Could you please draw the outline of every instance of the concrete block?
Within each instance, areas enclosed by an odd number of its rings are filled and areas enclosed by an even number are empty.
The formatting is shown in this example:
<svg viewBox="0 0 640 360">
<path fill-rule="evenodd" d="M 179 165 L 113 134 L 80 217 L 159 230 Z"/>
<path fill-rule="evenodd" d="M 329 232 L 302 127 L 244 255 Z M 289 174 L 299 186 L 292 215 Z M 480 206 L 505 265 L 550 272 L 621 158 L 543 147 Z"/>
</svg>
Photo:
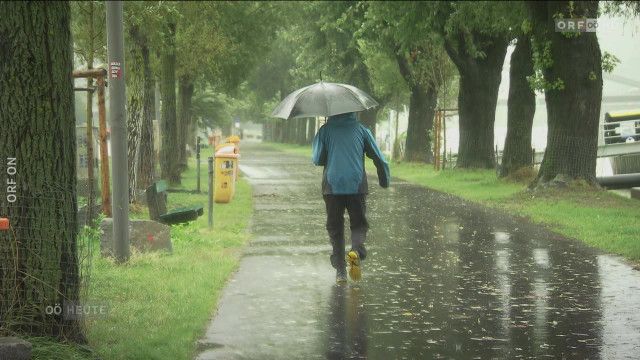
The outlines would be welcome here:
<svg viewBox="0 0 640 360">
<path fill-rule="evenodd" d="M 165 250 L 172 251 L 172 246 L 170 234 L 170 226 L 151 220 L 140 220 L 136 219 L 129 222 L 129 228 L 130 244 L 139 251 L 143 252 Z M 101 224 L 101 229 L 102 233 L 101 240 L 101 252 L 103 256 L 113 256 L 114 252 L 113 233 L 113 222 L 112 218 L 105 218 Z"/>
<path fill-rule="evenodd" d="M 0 359 L 5 360 L 28 360 L 32 358 L 32 347 L 31 343 L 19 338 L 15 337 L 0 337 Z"/>
<path fill-rule="evenodd" d="M 632 187 L 630 191 L 631 197 L 632 199 L 636 199 L 640 200 L 640 187 Z"/>
</svg>

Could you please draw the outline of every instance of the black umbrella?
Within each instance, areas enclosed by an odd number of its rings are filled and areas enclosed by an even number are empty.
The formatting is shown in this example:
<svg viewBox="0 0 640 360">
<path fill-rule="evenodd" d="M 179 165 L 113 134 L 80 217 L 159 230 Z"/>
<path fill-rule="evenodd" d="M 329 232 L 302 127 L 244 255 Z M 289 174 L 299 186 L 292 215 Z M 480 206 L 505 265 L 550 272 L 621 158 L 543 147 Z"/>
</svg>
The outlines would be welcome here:
<svg viewBox="0 0 640 360">
<path fill-rule="evenodd" d="M 353 86 L 344 84 L 334 83 L 329 83 L 321 81 L 321 82 L 299 89 L 288 95 L 276 108 L 272 113 L 272 116 L 285 119 L 307 117 L 321 116 L 326 117 L 344 113 L 363 111 L 379 105 L 373 98 L 363 91 Z"/>
</svg>

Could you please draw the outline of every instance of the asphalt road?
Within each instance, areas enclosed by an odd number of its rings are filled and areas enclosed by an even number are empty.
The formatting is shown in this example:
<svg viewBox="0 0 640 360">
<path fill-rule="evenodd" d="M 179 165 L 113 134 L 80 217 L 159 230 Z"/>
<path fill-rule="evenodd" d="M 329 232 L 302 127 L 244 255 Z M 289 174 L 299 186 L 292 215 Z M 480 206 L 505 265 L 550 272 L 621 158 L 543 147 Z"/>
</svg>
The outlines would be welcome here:
<svg viewBox="0 0 640 360">
<path fill-rule="evenodd" d="M 200 343 L 197 359 L 329 359 L 534 358 L 619 359 L 640 357 L 640 273 L 613 256 L 607 255 L 517 218 L 472 204 L 449 195 L 397 181 L 387 191 L 376 186 L 377 180 L 370 181 L 368 216 L 371 227 L 367 242 L 369 256 L 364 264 L 362 282 L 335 285 L 335 272 L 329 262 L 330 247 L 324 226 L 325 214 L 320 190 L 321 168 L 314 167 L 308 158 L 275 151 L 265 146 L 241 144 L 241 170 L 253 186 L 255 211 L 252 224 L 253 239 L 243 255 L 239 269 L 225 290 L 217 313 Z"/>
</svg>

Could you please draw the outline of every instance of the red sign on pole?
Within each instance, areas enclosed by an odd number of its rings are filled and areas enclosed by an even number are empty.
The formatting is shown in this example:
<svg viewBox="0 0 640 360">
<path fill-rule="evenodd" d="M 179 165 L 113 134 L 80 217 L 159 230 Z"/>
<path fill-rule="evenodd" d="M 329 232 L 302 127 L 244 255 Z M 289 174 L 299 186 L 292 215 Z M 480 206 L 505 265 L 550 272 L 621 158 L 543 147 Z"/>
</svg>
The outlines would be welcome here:
<svg viewBox="0 0 640 360">
<path fill-rule="evenodd" d="M 110 69 L 109 73 L 111 79 L 120 79 L 122 78 L 122 74 L 121 63 L 119 62 L 111 62 L 110 65 Z"/>
</svg>

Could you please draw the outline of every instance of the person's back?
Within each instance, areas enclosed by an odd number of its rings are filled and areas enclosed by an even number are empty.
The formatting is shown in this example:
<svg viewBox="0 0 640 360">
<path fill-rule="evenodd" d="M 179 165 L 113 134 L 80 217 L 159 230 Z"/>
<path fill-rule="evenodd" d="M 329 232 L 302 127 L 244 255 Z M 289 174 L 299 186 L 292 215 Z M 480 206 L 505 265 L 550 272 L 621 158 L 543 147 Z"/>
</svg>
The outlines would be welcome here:
<svg viewBox="0 0 640 360">
<path fill-rule="evenodd" d="M 356 194 L 368 194 L 368 189 L 367 179 L 364 164 L 364 154 L 371 158 L 378 169 L 379 182 L 382 187 L 387 187 L 389 182 L 389 173 L 388 166 L 377 146 L 370 131 L 356 120 L 355 113 L 348 113 L 330 117 L 327 123 L 321 127 L 314 141 L 313 161 L 315 165 L 325 165 L 322 190 L 324 195 L 331 194 L 337 195 Z"/>
<path fill-rule="evenodd" d="M 364 246 L 368 224 L 365 216 L 368 187 L 364 163 L 365 154 L 373 160 L 377 170 L 380 186 L 387 188 L 390 181 L 389 168 L 370 131 L 356 120 L 355 112 L 330 117 L 328 121 L 317 133 L 313 143 L 313 161 L 315 165 L 324 166 L 322 185 L 322 190 L 327 212 L 327 227 L 333 248 L 331 262 L 338 272 L 337 278 L 341 282 L 345 271 L 344 256 L 344 209 L 348 211 L 350 217 L 352 248 L 347 258 L 350 262 L 352 278 L 359 279 L 359 260 L 363 260 L 366 256 L 366 250 Z"/>
</svg>

